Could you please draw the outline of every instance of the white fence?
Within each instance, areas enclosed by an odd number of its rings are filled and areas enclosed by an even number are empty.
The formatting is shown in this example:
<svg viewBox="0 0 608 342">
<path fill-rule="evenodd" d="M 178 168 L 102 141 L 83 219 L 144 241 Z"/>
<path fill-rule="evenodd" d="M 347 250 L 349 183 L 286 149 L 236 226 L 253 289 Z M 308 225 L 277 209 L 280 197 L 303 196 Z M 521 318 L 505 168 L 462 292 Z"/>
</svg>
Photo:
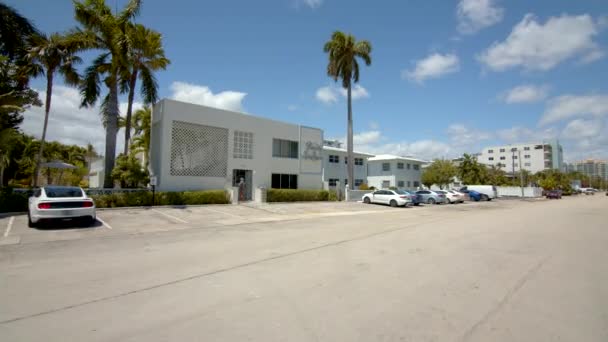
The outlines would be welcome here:
<svg viewBox="0 0 608 342">
<path fill-rule="evenodd" d="M 363 196 L 368 193 L 372 193 L 372 190 L 352 190 L 346 189 L 346 201 L 353 201 L 353 202 L 357 201 L 361 201 Z"/>
<path fill-rule="evenodd" d="M 522 187 L 514 187 L 502 186 L 497 188 L 498 197 L 522 197 Z M 536 187 L 524 187 L 523 197 L 542 197 L 542 188 Z"/>
</svg>

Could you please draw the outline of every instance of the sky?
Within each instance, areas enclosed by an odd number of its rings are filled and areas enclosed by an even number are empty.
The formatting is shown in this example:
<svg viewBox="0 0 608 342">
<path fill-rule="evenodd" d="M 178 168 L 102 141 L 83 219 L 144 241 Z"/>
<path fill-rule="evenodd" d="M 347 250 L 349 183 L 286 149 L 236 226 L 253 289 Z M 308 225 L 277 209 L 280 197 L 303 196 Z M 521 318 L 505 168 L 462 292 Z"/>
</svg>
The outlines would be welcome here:
<svg viewBox="0 0 608 342">
<path fill-rule="evenodd" d="M 346 104 L 343 89 L 326 75 L 327 57 L 321 48 L 336 29 L 372 43 L 372 66 L 362 66 L 360 81 L 353 90 L 354 139 L 355 149 L 368 153 L 405 155 L 428 159 L 457 157 L 465 152 L 477 153 L 485 146 L 559 139 L 563 146 L 566 162 L 587 158 L 608 158 L 608 0 L 423 0 L 389 1 L 339 0 L 194 1 L 143 1 L 142 10 L 136 21 L 160 32 L 171 66 L 156 74 L 161 97 L 245 112 L 259 116 L 323 129 L 325 138 L 344 140 L 346 133 Z M 59 79 L 53 92 L 48 138 L 83 145 L 90 141 L 102 152 L 105 138 L 97 108 L 80 109 L 78 90 L 64 86 Z M 61 32 L 76 26 L 71 0 L 3 0 L 32 21 L 43 33 Z M 22 130 L 40 137 L 44 109 L 34 108 L 26 112 Z M 44 80 L 38 79 L 31 84 L 44 100 Z M 124 6 L 126 0 L 107 0 L 115 9 Z M 95 54 L 85 53 L 83 68 Z M 120 152 L 124 133 L 120 131 L 118 141 Z M 122 102 L 121 110 L 124 115 L 126 104 Z"/>
</svg>

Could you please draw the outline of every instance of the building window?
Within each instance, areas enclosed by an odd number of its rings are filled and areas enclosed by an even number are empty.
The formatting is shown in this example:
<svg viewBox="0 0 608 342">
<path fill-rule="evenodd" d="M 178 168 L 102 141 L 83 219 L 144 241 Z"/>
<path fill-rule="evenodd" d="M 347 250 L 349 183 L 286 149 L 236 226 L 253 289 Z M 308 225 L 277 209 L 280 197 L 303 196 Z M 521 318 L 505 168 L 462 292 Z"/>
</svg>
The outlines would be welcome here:
<svg viewBox="0 0 608 342">
<path fill-rule="evenodd" d="M 337 186 L 337 181 L 338 183 L 339 179 L 332 179 L 334 178 L 328 180 L 328 182 L 329 186 L 333 187 Z"/>
<path fill-rule="evenodd" d="M 500 160 L 505 160 L 505 158 L 506 157 L 502 156 L 501 155 Z"/>
<path fill-rule="evenodd" d="M 518 167 L 518 163 L 514 163 L 514 167 Z"/>
<path fill-rule="evenodd" d="M 529 151 L 530 149 L 530 147 L 526 146 L 525 148 L 524 146 L 524 151 Z"/>
<path fill-rule="evenodd" d="M 329 162 L 332 163 L 339 163 L 339 156 L 335 155 L 329 155 Z"/>
<path fill-rule="evenodd" d="M 404 169 L 404 163 L 397 163 L 397 169 Z"/>
<path fill-rule="evenodd" d="M 531 163 L 526 163 L 524 164 L 526 167 L 530 167 L 531 165 Z"/>
<path fill-rule="evenodd" d="M 489 159 L 488 157 L 489 161 L 493 161 L 494 159 L 494 157 L 489 157 Z"/>
<path fill-rule="evenodd" d="M 489 152 L 487 153 L 491 154 L 495 152 L 491 149 L 487 151 Z"/>
<path fill-rule="evenodd" d="M 515 160 L 518 159 L 518 156 L 513 156 L 514 161 Z"/>
<path fill-rule="evenodd" d="M 234 130 L 234 140 L 233 157 L 241 159 L 253 159 L 253 132 L 244 132 Z"/>
<path fill-rule="evenodd" d="M 407 181 L 407 186 L 408 188 L 411 187 L 411 181 Z"/>
<path fill-rule="evenodd" d="M 515 147 L 513 147 L 512 149 L 511 147 L 511 152 L 519 150 Z"/>
<path fill-rule="evenodd" d="M 389 188 L 390 186 L 390 181 L 386 180 L 382 182 L 382 188 Z"/>
<path fill-rule="evenodd" d="M 354 159 L 355 161 L 355 165 L 361 165 L 362 167 L 363 163 L 363 158 L 356 158 Z"/>
<path fill-rule="evenodd" d="M 354 184 L 357 188 L 358 187 L 362 184 L 364 183 L 363 179 L 355 179 Z"/>
<path fill-rule="evenodd" d="M 385 171 L 390 171 L 390 163 L 382 163 L 382 170 Z"/>
<path fill-rule="evenodd" d="M 410 170 L 411 166 L 411 164 L 407 163 L 407 169 Z"/>
<path fill-rule="evenodd" d="M 505 149 L 500 149 L 500 152 L 505 152 Z"/>
<path fill-rule="evenodd" d="M 418 181 L 414 181 L 413 184 L 413 186 L 417 188 L 418 186 L 419 188 L 420 184 Z"/>
<path fill-rule="evenodd" d="M 273 173 L 272 178 L 271 187 L 277 189 L 298 189 L 297 175 L 293 174 L 277 174 Z"/>
<path fill-rule="evenodd" d="M 420 169 L 420 165 L 418 164 L 413 164 L 413 169 L 415 170 L 419 170 Z"/>
<path fill-rule="evenodd" d="M 298 159 L 298 141 L 293 141 L 273 138 L 273 157 L 284 158 Z"/>
<path fill-rule="evenodd" d="M 348 164 L 348 157 L 344 157 L 345 164 Z"/>
<path fill-rule="evenodd" d="M 526 159 L 530 159 L 531 156 L 529 155 L 525 155 L 524 158 Z"/>
<path fill-rule="evenodd" d="M 405 182 L 403 181 L 398 181 L 398 186 L 399 188 L 403 188 L 405 186 Z"/>
</svg>

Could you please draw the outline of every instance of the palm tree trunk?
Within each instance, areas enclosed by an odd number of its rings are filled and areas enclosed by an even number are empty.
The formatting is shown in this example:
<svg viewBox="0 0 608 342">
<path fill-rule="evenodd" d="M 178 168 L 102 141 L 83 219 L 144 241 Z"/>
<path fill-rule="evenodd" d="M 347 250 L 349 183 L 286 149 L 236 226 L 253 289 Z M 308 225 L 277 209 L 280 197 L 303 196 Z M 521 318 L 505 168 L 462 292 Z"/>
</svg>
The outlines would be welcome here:
<svg viewBox="0 0 608 342">
<path fill-rule="evenodd" d="M 38 153 L 34 175 L 33 183 L 33 187 L 37 187 L 41 161 L 43 153 L 46 136 L 47 129 L 51 103 L 52 93 L 53 80 L 53 76 L 54 70 L 50 69 L 47 72 L 47 87 L 46 92 L 45 113 L 45 117 L 44 121 L 40 147 Z"/>
<path fill-rule="evenodd" d="M 112 171 L 114 167 L 116 150 L 116 142 L 118 130 L 118 118 L 119 114 L 118 101 L 118 88 L 115 76 L 109 87 L 109 97 L 106 127 L 106 144 L 105 149 L 104 172 L 104 177 L 103 188 L 113 188 Z"/>
<path fill-rule="evenodd" d="M 348 115 L 347 147 L 347 155 L 348 161 L 347 165 L 348 175 L 348 188 L 352 190 L 354 189 L 354 169 L 353 146 L 353 129 L 352 108 L 351 85 L 349 81 L 347 91 Z"/>
<path fill-rule="evenodd" d="M 136 84 L 138 71 L 135 67 L 134 69 L 129 82 L 129 87 L 128 104 L 126 116 L 125 132 L 124 155 L 128 155 L 130 137 L 132 113 L 132 107 L 134 99 L 135 88 Z"/>
</svg>

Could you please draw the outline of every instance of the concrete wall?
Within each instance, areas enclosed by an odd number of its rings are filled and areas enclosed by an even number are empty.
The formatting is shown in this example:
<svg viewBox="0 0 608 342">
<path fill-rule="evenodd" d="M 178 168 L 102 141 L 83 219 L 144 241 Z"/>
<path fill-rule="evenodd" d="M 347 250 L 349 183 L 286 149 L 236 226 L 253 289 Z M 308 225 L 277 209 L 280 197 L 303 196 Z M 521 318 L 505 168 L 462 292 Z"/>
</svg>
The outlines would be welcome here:
<svg viewBox="0 0 608 342">
<path fill-rule="evenodd" d="M 346 201 L 356 202 L 358 201 L 362 201 L 362 198 L 365 194 L 373 192 L 370 190 L 352 190 L 346 189 Z"/>
<path fill-rule="evenodd" d="M 496 187 L 497 189 L 498 197 L 522 197 L 521 187 L 502 187 Z M 524 197 L 542 197 L 542 189 L 537 187 L 524 187 Z"/>
<path fill-rule="evenodd" d="M 158 189 L 167 191 L 217 189 L 232 188 L 232 174 L 234 169 L 252 170 L 252 189 L 259 187 L 271 188 L 271 173 L 298 174 L 298 189 L 320 189 L 322 185 L 322 154 L 323 132 L 319 129 L 285 123 L 239 113 L 165 99 L 156 104 L 153 109 L 152 118 L 151 149 L 150 164 L 153 174 L 158 177 Z M 192 176 L 179 176 L 171 173 L 172 130 L 176 121 L 227 129 L 228 133 L 227 162 L 225 175 L 210 177 Z M 234 158 L 234 130 L 253 133 L 253 159 Z M 273 138 L 277 138 L 299 142 L 299 155 L 297 159 L 272 157 L 273 145 Z"/>
</svg>

